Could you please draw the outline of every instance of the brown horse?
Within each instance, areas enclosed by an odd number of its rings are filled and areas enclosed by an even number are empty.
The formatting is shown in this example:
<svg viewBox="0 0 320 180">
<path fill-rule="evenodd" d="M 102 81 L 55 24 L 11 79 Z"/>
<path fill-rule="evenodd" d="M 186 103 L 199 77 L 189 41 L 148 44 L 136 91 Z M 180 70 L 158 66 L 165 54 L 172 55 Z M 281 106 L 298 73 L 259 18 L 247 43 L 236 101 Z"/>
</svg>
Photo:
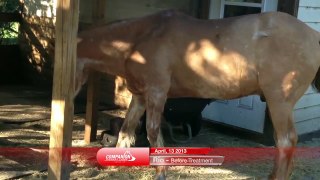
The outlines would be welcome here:
<svg viewBox="0 0 320 180">
<path fill-rule="evenodd" d="M 147 113 L 147 137 L 152 147 L 163 146 L 160 130 L 161 115 L 167 98 L 188 97 L 223 99 L 232 99 L 254 94 L 258 94 L 265 99 L 268 105 L 275 133 L 275 140 L 278 150 L 273 171 L 270 178 L 275 179 L 287 179 L 291 171 L 294 148 L 297 142 L 297 135 L 295 130 L 292 112 L 294 106 L 313 81 L 316 87 L 320 90 L 320 47 L 319 43 L 320 34 L 292 16 L 278 12 L 244 16 L 219 20 L 199 20 L 175 11 L 164 11 L 153 15 L 97 27 L 79 33 L 76 92 L 85 81 L 88 71 L 93 70 L 121 76 L 127 80 L 128 86 L 133 95 L 132 100 L 118 139 L 117 147 L 128 147 L 135 142 L 134 133 L 140 118 L 146 109 Z M 157 166 L 157 178 L 165 179 L 165 167 Z"/>
</svg>

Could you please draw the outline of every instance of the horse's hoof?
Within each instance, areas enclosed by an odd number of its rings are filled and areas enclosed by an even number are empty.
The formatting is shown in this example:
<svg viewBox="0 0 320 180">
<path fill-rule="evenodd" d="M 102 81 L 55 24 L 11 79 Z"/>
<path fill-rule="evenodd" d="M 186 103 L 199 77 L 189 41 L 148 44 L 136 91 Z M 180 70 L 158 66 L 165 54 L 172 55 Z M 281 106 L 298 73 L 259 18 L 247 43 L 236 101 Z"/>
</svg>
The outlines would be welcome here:
<svg viewBox="0 0 320 180">
<path fill-rule="evenodd" d="M 155 178 L 155 180 L 166 180 L 166 177 L 164 173 L 160 173 L 162 174 L 157 174 Z"/>
<path fill-rule="evenodd" d="M 117 136 L 113 136 L 109 134 L 107 133 L 109 132 L 104 132 L 102 135 L 102 139 L 100 143 L 105 147 L 115 147 L 117 143 L 118 138 Z"/>
</svg>

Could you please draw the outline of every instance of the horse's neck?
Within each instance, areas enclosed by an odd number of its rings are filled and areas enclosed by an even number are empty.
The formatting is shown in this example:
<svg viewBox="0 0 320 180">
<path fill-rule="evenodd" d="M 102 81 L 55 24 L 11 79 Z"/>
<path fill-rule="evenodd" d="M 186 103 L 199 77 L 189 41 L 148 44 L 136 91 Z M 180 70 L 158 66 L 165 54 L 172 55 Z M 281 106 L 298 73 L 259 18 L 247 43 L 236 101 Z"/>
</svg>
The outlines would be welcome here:
<svg viewBox="0 0 320 180">
<path fill-rule="evenodd" d="M 85 41 L 77 45 L 79 49 L 78 56 L 80 58 L 85 59 L 84 64 L 86 69 L 98 71 L 103 72 L 114 75 L 118 75 L 124 77 L 125 71 L 125 62 L 130 56 L 133 52 L 136 45 L 141 39 L 147 36 L 153 26 L 154 23 L 148 19 L 144 20 L 133 20 L 125 21 L 110 25 L 96 28 L 87 31 L 81 34 L 80 38 L 83 38 Z M 91 43 L 94 41 L 95 43 Z"/>
<path fill-rule="evenodd" d="M 125 61 L 129 58 L 132 53 L 133 53 L 134 49 L 133 49 L 142 38 L 146 37 L 150 27 L 143 27 L 149 22 L 134 23 L 130 22 L 126 23 L 127 22 L 121 22 L 121 24 L 117 25 L 106 30 L 105 33 L 107 43 L 103 43 L 101 50 L 104 54 L 109 57 L 104 62 L 109 74 L 124 76 Z M 145 25 L 142 27 L 140 26 Z"/>
<path fill-rule="evenodd" d="M 125 69 L 124 60 L 116 59 L 106 59 L 105 61 L 93 59 L 84 59 L 83 62 L 84 67 L 84 71 L 95 71 L 105 73 L 112 75 L 118 76 L 125 77 Z"/>
</svg>

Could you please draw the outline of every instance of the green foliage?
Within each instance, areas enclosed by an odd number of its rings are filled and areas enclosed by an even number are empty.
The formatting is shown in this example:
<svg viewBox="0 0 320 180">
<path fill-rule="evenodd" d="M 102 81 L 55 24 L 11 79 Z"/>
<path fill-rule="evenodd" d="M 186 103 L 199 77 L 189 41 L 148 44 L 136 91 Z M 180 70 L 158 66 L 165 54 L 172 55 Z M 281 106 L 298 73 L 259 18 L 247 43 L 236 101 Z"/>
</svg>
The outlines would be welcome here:
<svg viewBox="0 0 320 180">
<path fill-rule="evenodd" d="M 19 8 L 19 0 L 0 0 L 0 12 L 18 12 Z"/>
<path fill-rule="evenodd" d="M 19 27 L 19 23 L 13 22 L 6 23 L 4 22 L 0 22 L 0 44 L 13 44 L 17 43 L 18 31 Z M 19 0 L 0 0 L 0 13 L 18 13 L 19 11 L 20 5 Z"/>
</svg>

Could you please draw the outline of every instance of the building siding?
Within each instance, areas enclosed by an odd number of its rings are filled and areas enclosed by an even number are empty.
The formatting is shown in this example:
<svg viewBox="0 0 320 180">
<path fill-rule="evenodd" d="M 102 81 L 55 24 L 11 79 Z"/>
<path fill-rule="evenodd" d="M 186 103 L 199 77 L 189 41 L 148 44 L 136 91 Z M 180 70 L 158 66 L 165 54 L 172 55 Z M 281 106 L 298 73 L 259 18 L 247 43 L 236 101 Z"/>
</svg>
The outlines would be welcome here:
<svg viewBox="0 0 320 180">
<path fill-rule="evenodd" d="M 299 19 L 318 31 L 320 31 L 320 1 L 316 0 L 300 0 L 298 11 L 298 19 Z"/>
<path fill-rule="evenodd" d="M 320 130 L 320 94 L 315 91 L 310 86 L 304 95 L 297 103 L 294 109 L 295 125 L 297 129 L 297 134 L 303 134 L 315 131 Z M 298 19 L 299 19 L 314 29 L 320 32 L 320 1 L 316 0 L 300 0 L 298 11 Z"/>
</svg>

